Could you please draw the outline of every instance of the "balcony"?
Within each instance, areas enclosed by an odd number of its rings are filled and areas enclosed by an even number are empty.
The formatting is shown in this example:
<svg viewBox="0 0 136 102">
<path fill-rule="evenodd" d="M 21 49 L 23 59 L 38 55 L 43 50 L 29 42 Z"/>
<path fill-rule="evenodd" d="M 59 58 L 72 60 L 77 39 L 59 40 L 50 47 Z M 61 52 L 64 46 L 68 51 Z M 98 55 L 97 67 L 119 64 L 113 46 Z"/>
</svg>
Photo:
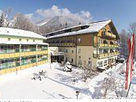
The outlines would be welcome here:
<svg viewBox="0 0 136 102">
<path fill-rule="evenodd" d="M 114 56 L 118 56 L 119 54 L 119 52 L 113 52 L 111 53 L 105 53 L 97 54 L 93 54 L 94 59 L 95 58 L 100 58 L 98 59 L 105 58 Z"/>
<path fill-rule="evenodd" d="M 106 32 L 102 34 L 103 39 L 104 38 L 107 38 L 116 39 L 116 35 L 112 34 L 114 33 L 108 32 Z"/>
<path fill-rule="evenodd" d="M 108 47 L 110 45 L 106 44 L 100 43 L 102 44 L 98 44 L 99 47 Z"/>
<path fill-rule="evenodd" d="M 99 54 L 99 58 L 104 58 L 108 57 L 108 53 L 103 53 L 105 54 Z"/>
<path fill-rule="evenodd" d="M 53 46 L 57 46 L 62 47 L 60 46 L 64 47 L 67 46 L 68 47 L 75 46 L 75 43 L 52 43 L 49 45 Z"/>
<path fill-rule="evenodd" d="M 120 53 L 118 52 L 114 52 L 114 55 L 118 56 Z"/>
<path fill-rule="evenodd" d="M 106 44 L 100 43 L 99 45 L 98 43 L 98 47 L 114 47 L 115 48 L 120 46 L 117 44 Z"/>
<path fill-rule="evenodd" d="M 95 58 L 99 58 L 99 59 L 108 57 L 108 53 L 104 53 L 100 54 L 93 54 L 94 59 Z"/>
<path fill-rule="evenodd" d="M 36 51 L 26 52 L 22 52 L 18 53 L 20 52 L 16 53 L 10 53 L 4 54 L 0 54 L 0 59 L 13 58 L 20 57 L 21 56 L 25 57 L 23 56 L 28 56 L 37 55 L 48 54 L 48 51 L 46 50 L 42 51 Z"/>
</svg>

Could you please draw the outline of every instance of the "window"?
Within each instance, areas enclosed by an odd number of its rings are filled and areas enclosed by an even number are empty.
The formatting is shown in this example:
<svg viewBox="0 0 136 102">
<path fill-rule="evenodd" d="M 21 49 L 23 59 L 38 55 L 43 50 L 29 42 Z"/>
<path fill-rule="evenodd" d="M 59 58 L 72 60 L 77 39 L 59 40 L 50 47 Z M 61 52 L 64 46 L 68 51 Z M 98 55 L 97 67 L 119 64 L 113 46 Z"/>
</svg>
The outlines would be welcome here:
<svg viewBox="0 0 136 102">
<path fill-rule="evenodd" d="M 110 41 L 110 44 L 113 45 L 114 44 L 113 41 Z"/>
<path fill-rule="evenodd" d="M 71 60 L 71 63 L 73 63 L 73 57 Z"/>
<path fill-rule="evenodd" d="M 8 41 L 12 40 L 10 39 L 12 38 L 8 38 Z"/>
<path fill-rule="evenodd" d="M 112 63 L 116 62 L 115 61 L 114 57 L 112 60 Z"/>
<path fill-rule="evenodd" d="M 106 28 L 103 28 L 102 35 L 106 35 Z"/>
<path fill-rule="evenodd" d="M 73 49 L 72 52 L 73 53 L 74 53 Z"/>
<path fill-rule="evenodd" d="M 108 43 L 105 39 L 103 42 L 104 44 L 108 44 Z"/>
<path fill-rule="evenodd" d="M 78 38 L 78 43 L 82 42 L 81 41 L 81 38 Z"/>
<path fill-rule="evenodd" d="M 98 63 L 98 67 L 103 67 L 103 62 L 101 61 L 99 62 Z"/>
<path fill-rule="evenodd" d="M 92 65 L 91 58 L 89 58 L 88 65 L 89 66 L 91 67 Z"/>
<path fill-rule="evenodd" d="M 80 60 L 82 59 L 78 60 L 78 65 L 81 66 L 82 66 L 82 61 Z"/>
<path fill-rule="evenodd" d="M 67 63 L 68 59 L 66 56 L 66 61 Z"/>
<path fill-rule="evenodd" d="M 59 53 L 60 52 L 63 50 L 59 49 Z"/>
<path fill-rule="evenodd" d="M 106 53 L 108 53 L 108 49 L 104 49 L 103 51 L 104 55 Z"/>
<path fill-rule="evenodd" d="M 68 53 L 68 50 L 66 48 L 66 53 Z"/>
<path fill-rule="evenodd" d="M 20 42 L 22 39 L 19 39 Z"/>
<path fill-rule="evenodd" d="M 107 60 L 104 61 L 104 66 L 107 66 Z"/>
<path fill-rule="evenodd" d="M 111 33 L 113 32 L 109 29 L 108 32 Z"/>
<path fill-rule="evenodd" d="M 89 59 L 88 64 L 88 66 L 92 66 L 92 63 Z"/>
<path fill-rule="evenodd" d="M 100 54 L 104 52 L 103 51 L 102 49 L 99 49 L 99 52 Z"/>
<path fill-rule="evenodd" d="M 81 49 L 78 49 L 78 53 L 81 53 Z"/>
</svg>

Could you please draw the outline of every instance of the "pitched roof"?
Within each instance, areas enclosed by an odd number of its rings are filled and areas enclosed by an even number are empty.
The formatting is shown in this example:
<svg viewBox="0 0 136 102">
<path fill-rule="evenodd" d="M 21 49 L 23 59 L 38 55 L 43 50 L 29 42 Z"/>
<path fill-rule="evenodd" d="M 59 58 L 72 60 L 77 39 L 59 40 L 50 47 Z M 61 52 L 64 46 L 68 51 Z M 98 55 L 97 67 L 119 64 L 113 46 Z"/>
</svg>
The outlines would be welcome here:
<svg viewBox="0 0 136 102">
<path fill-rule="evenodd" d="M 21 37 L 34 38 L 42 39 L 46 39 L 46 37 L 44 37 L 39 34 L 29 31 L 22 30 L 20 29 L 8 28 L 4 27 L 0 27 L 0 35 L 13 36 Z"/>
<path fill-rule="evenodd" d="M 89 24 L 87 24 L 85 25 L 89 27 L 88 28 L 79 30 L 77 31 L 68 32 L 60 34 L 58 33 L 57 35 L 57 31 L 56 31 L 52 33 L 56 33 L 56 35 L 51 36 L 47 36 L 53 34 L 51 33 L 50 33 L 46 35 L 47 39 L 52 38 L 60 37 L 74 35 L 82 34 L 89 33 L 99 32 L 100 28 L 101 29 L 111 22 L 111 20 L 105 20 L 103 21 L 93 22 Z M 64 29 L 62 30 L 66 30 L 74 28 L 75 27 L 71 27 L 69 28 Z M 79 28 L 81 26 L 80 24 Z M 77 25 L 76 27 L 78 27 Z M 59 31 L 61 31 L 60 29 Z"/>
</svg>

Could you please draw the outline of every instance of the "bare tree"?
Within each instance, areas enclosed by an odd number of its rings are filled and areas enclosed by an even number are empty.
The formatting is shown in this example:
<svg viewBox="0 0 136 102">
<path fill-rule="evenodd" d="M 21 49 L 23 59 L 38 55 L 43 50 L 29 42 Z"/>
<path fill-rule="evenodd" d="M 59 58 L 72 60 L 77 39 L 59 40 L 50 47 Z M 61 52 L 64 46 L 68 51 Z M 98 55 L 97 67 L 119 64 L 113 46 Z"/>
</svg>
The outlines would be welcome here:
<svg viewBox="0 0 136 102">
<path fill-rule="evenodd" d="M 117 87 L 116 84 L 115 79 L 112 77 L 108 77 L 110 78 L 104 78 L 104 80 L 102 84 L 102 89 L 104 89 L 103 97 L 106 98 L 107 94 L 109 90 L 115 91 L 116 87 Z"/>
<path fill-rule="evenodd" d="M 5 21 L 6 19 L 5 25 L 6 27 L 10 27 L 10 25 L 11 21 L 9 20 L 12 20 L 14 15 L 13 10 L 12 8 L 8 8 L 4 10 L 3 11 L 4 15 L 5 13 Z"/>
<path fill-rule="evenodd" d="M 5 15 L 2 11 L 2 13 L 0 17 L 0 27 L 3 27 L 4 25 Z"/>
<path fill-rule="evenodd" d="M 136 22 L 132 23 L 129 25 L 129 33 L 130 35 L 135 34 L 136 36 Z M 135 57 L 134 57 L 136 60 L 136 45 L 135 48 Z M 135 46 L 136 44 L 136 39 L 135 41 Z"/>
<path fill-rule="evenodd" d="M 34 32 L 38 31 L 36 26 L 24 15 L 20 13 L 18 13 L 17 15 L 16 13 L 15 19 L 14 28 L 22 29 L 25 30 L 34 31 Z"/>
<path fill-rule="evenodd" d="M 120 55 L 125 56 L 123 57 L 128 57 L 128 46 L 127 41 L 128 43 L 128 36 L 129 38 L 128 33 L 129 32 L 125 32 L 127 31 L 123 29 L 120 34 Z"/>
<path fill-rule="evenodd" d="M 9 21 L 14 18 L 12 18 L 13 16 L 13 9 L 12 8 L 8 8 L 4 10 L 3 10 L 1 15 L 0 18 L 0 26 L 3 27 L 9 27 L 11 22 Z"/>
<path fill-rule="evenodd" d="M 131 23 L 129 27 L 129 33 L 134 34 L 132 33 L 136 33 L 136 22 L 132 23 Z"/>
<path fill-rule="evenodd" d="M 97 75 L 98 75 L 99 72 L 97 70 L 93 70 L 96 69 L 91 67 L 92 66 L 84 66 L 83 69 L 82 78 L 86 83 L 87 78 L 92 78 Z"/>
</svg>

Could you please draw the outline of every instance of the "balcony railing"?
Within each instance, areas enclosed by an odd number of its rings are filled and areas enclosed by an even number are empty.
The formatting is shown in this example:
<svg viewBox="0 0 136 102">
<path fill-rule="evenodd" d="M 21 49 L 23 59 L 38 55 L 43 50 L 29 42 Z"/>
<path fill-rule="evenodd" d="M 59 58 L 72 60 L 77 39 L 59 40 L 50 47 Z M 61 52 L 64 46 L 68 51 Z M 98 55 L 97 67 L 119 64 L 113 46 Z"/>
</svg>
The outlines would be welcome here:
<svg viewBox="0 0 136 102">
<path fill-rule="evenodd" d="M 0 70 L 13 68 L 16 67 L 24 65 L 33 64 L 31 63 L 36 63 L 36 58 L 32 58 L 34 59 L 27 59 L 23 60 L 25 59 L 21 60 L 21 63 L 16 61 L 10 62 L 8 62 L 8 61 L 1 64 L 0 65 Z M 45 59 L 46 58 L 41 58 L 41 60 L 38 60 L 37 63 L 41 61 L 47 60 L 47 58 Z"/>
<path fill-rule="evenodd" d="M 49 45 L 54 46 L 75 46 L 75 43 L 52 43 Z"/>
<path fill-rule="evenodd" d="M 116 37 L 117 36 L 109 32 L 105 32 L 103 35 L 103 37 L 106 37 L 115 39 Z"/>
<path fill-rule="evenodd" d="M 105 53 L 97 54 L 93 54 L 94 59 L 95 58 L 100 58 L 98 59 L 109 57 L 115 56 L 119 55 L 119 52 L 114 52 L 110 53 Z"/>
<path fill-rule="evenodd" d="M 30 56 L 35 55 L 48 54 L 48 51 L 46 50 L 42 51 L 37 51 L 25 52 L 11 53 L 7 54 L 9 53 L 5 54 L 0 54 L 0 59 L 13 58 L 14 58 L 22 56 L 24 57 L 25 56 Z"/>
<path fill-rule="evenodd" d="M 105 44 L 101 43 L 97 45 L 99 46 L 97 47 L 119 47 L 119 45 L 117 44 Z"/>
</svg>

